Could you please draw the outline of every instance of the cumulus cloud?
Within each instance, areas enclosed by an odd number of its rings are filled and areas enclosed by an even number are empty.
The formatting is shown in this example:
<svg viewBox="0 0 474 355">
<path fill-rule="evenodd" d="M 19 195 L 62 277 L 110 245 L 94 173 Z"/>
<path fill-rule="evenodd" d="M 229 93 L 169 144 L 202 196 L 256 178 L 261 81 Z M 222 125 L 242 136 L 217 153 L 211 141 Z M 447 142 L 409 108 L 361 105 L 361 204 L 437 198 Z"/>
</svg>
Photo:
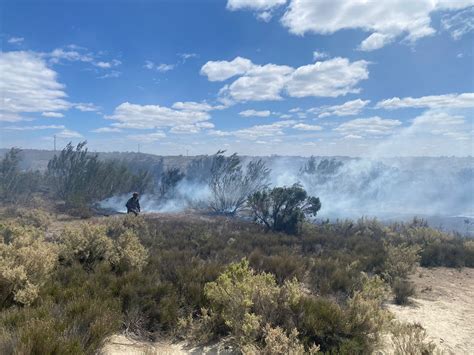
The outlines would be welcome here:
<svg viewBox="0 0 474 355">
<path fill-rule="evenodd" d="M 65 125 L 37 125 L 33 126 L 11 126 L 3 127 L 3 129 L 8 130 L 28 131 L 45 130 L 64 129 L 65 129 Z"/>
<path fill-rule="evenodd" d="M 54 118 L 60 118 L 64 117 L 64 114 L 63 114 L 59 112 L 44 112 L 41 114 L 43 117 Z"/>
<path fill-rule="evenodd" d="M 329 57 L 329 54 L 325 52 L 317 51 L 313 51 L 313 59 L 316 60 L 325 59 Z"/>
<path fill-rule="evenodd" d="M 228 0 L 227 5 L 228 10 L 240 10 L 244 9 L 255 10 L 268 10 L 285 4 L 287 0 Z"/>
<path fill-rule="evenodd" d="M 231 61 L 209 61 L 201 69 L 201 74 L 206 75 L 210 81 L 223 81 L 235 76 L 239 76 L 235 81 L 224 86 L 220 91 L 220 96 L 230 102 L 237 101 L 249 101 L 280 100 L 282 92 L 286 92 L 290 97 L 306 97 L 310 96 L 321 97 L 335 97 L 352 93 L 357 93 L 361 91 L 357 86 L 360 81 L 368 78 L 369 73 L 367 68 L 369 63 L 363 60 L 352 62 L 345 58 L 335 58 L 296 68 L 290 66 L 273 64 L 257 65 L 246 58 L 238 57 Z"/>
<path fill-rule="evenodd" d="M 167 64 L 163 63 L 159 64 L 156 64 L 151 61 L 146 60 L 144 67 L 147 69 L 154 70 L 155 70 L 163 73 L 174 69 L 175 68 L 175 64 Z"/>
<path fill-rule="evenodd" d="M 114 67 L 115 67 L 121 64 L 121 61 L 116 59 L 114 59 L 110 61 L 99 61 L 94 63 L 94 65 L 100 68 L 107 69 Z"/>
<path fill-rule="evenodd" d="M 359 45 L 359 49 L 366 51 L 379 49 L 398 38 L 411 42 L 427 36 L 433 35 L 436 31 L 431 25 L 431 17 L 434 12 L 462 10 L 474 5 L 474 0 L 400 0 L 378 1 L 356 0 L 291 0 L 280 22 L 293 34 L 300 35 L 311 33 L 327 35 L 346 29 L 358 29 L 370 33 L 368 37 Z M 253 10 L 260 14 L 264 11 L 274 9 L 287 3 L 283 0 L 229 0 L 226 7 L 230 10 Z M 472 15 L 468 11 L 466 14 L 450 15 L 444 19 L 443 27 L 451 32 L 454 38 L 472 30 Z"/>
<path fill-rule="evenodd" d="M 151 143 L 153 142 L 163 140 L 161 139 L 166 138 L 166 134 L 161 131 L 157 131 L 152 133 L 142 134 L 129 135 L 126 137 L 132 140 L 141 142 L 146 143 Z"/>
<path fill-rule="evenodd" d="M 248 109 L 250 110 L 246 110 L 239 112 L 239 116 L 240 115 L 244 117 L 266 117 L 270 116 L 271 112 L 272 111 L 267 110 L 263 110 L 259 111 L 252 109 Z"/>
<path fill-rule="evenodd" d="M 333 130 L 345 136 L 350 135 L 355 135 L 363 137 L 378 137 L 392 134 L 396 128 L 402 124 L 399 120 L 389 119 L 384 119 L 377 116 L 369 118 L 361 118 L 348 121 L 343 123 Z"/>
<path fill-rule="evenodd" d="M 223 137 L 228 136 L 234 136 L 242 139 L 251 140 L 255 140 L 259 138 L 266 137 L 271 137 L 284 135 L 284 129 L 293 126 L 297 122 L 293 120 L 285 120 L 283 121 L 279 121 L 272 124 L 260 125 L 255 125 L 251 127 L 232 131 L 211 130 L 209 133 L 211 135 Z"/>
<path fill-rule="evenodd" d="M 356 61 L 351 63 L 347 58 L 334 58 L 329 60 L 299 67 L 292 73 L 291 77 L 286 86 L 286 90 L 291 97 L 305 97 L 309 96 L 324 97 L 335 97 L 352 93 L 357 93 L 361 90 L 355 86 L 362 80 L 368 79 L 369 74 L 367 68 L 369 62 L 362 60 Z"/>
<path fill-rule="evenodd" d="M 233 61 L 208 61 L 201 69 L 200 74 L 207 76 L 209 81 L 224 81 L 234 76 L 244 74 L 248 71 L 255 66 L 249 59 L 244 58 L 240 57 L 236 57 Z"/>
<path fill-rule="evenodd" d="M 329 106 L 317 107 L 309 109 L 308 112 L 313 113 L 317 113 L 320 118 L 331 116 L 346 116 L 359 114 L 370 102 L 370 100 L 365 100 L 358 99 L 354 100 L 348 101 L 340 105 Z"/>
<path fill-rule="evenodd" d="M 128 128 L 145 129 L 171 127 L 196 123 L 208 120 L 210 116 L 206 111 L 178 110 L 157 105 L 141 105 L 125 102 L 116 107 L 114 113 L 106 118 L 118 121 L 112 125 L 119 128 Z"/>
<path fill-rule="evenodd" d="M 189 101 L 187 102 L 175 102 L 172 106 L 173 109 L 181 110 L 186 111 L 203 111 L 205 112 L 215 110 L 220 110 L 226 108 L 226 107 L 221 105 L 215 106 L 213 106 L 205 102 L 197 102 Z"/>
<path fill-rule="evenodd" d="M 100 110 L 100 107 L 92 103 L 76 103 L 72 106 L 76 109 L 83 112 L 96 112 Z"/>
<path fill-rule="evenodd" d="M 309 131 L 319 131 L 323 129 L 321 126 L 316 125 L 312 125 L 300 123 L 295 125 L 294 124 L 293 128 L 298 130 Z"/>
<path fill-rule="evenodd" d="M 65 86 L 58 82 L 56 72 L 48 67 L 45 61 L 39 56 L 31 52 L 15 51 L 13 52 L 0 52 L 0 92 L 2 93 L 0 109 L 3 117 L 11 120 L 21 120 L 19 113 L 38 112 L 55 112 L 69 109 L 71 104 L 66 100 Z"/>
<path fill-rule="evenodd" d="M 55 135 L 60 138 L 83 138 L 83 135 L 76 131 L 71 130 L 67 129 L 65 129 Z"/>
<path fill-rule="evenodd" d="M 102 127 L 95 129 L 90 132 L 97 133 L 116 133 L 121 132 L 123 131 L 119 128 L 115 127 Z"/>
<path fill-rule="evenodd" d="M 376 104 L 376 108 L 390 109 L 411 108 L 431 108 L 429 109 L 438 108 L 470 108 L 474 107 L 474 93 L 464 93 L 460 94 L 455 94 L 433 95 L 416 98 L 408 97 L 401 99 L 397 97 L 381 101 Z"/>
</svg>

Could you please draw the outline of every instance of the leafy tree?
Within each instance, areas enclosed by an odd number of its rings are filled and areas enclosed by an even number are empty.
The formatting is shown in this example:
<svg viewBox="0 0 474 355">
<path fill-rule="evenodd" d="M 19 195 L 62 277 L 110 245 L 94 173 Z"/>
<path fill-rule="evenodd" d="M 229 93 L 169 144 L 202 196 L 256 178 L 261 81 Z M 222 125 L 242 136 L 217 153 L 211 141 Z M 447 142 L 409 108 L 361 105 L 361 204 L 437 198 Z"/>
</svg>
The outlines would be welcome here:
<svg viewBox="0 0 474 355">
<path fill-rule="evenodd" d="M 249 197 L 248 202 L 256 221 L 263 224 L 270 230 L 277 231 L 282 231 L 291 234 L 296 234 L 299 230 L 301 223 L 307 215 L 315 216 L 322 206 L 319 198 L 308 196 L 306 191 L 298 183 L 290 187 L 276 187 L 270 190 L 266 189 L 254 193 Z"/>
<path fill-rule="evenodd" d="M 249 162 L 243 170 L 241 161 L 237 154 L 235 153 L 228 157 L 224 156 L 224 151 L 219 151 L 215 154 L 211 169 L 211 175 L 209 184 L 212 194 L 210 205 L 213 212 L 233 215 L 241 209 L 250 195 L 268 186 L 268 179 L 270 171 L 260 159 Z"/>
<path fill-rule="evenodd" d="M 0 164 L 0 190 L 2 199 L 7 199 L 17 189 L 19 182 L 18 178 L 20 174 L 19 166 L 21 149 L 16 148 L 11 148 L 5 155 Z"/>
</svg>

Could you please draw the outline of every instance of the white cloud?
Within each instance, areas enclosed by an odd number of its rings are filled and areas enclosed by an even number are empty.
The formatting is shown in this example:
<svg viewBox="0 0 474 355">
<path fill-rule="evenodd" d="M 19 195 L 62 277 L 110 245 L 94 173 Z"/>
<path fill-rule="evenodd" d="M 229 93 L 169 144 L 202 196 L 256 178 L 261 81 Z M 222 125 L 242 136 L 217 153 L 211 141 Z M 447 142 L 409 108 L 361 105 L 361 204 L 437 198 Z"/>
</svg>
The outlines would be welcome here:
<svg viewBox="0 0 474 355">
<path fill-rule="evenodd" d="M 362 118 L 356 119 L 343 123 L 333 130 L 338 132 L 344 136 L 351 135 L 355 135 L 363 137 L 377 137 L 392 134 L 396 128 L 402 124 L 399 120 L 389 119 L 384 119 L 377 116 L 369 118 Z"/>
<path fill-rule="evenodd" d="M 285 4 L 287 0 L 228 0 L 227 4 L 227 8 L 232 11 L 237 10 L 247 9 L 252 10 L 268 10 Z"/>
<path fill-rule="evenodd" d="M 235 81 L 223 87 L 218 94 L 229 103 L 236 101 L 251 101 L 278 100 L 282 98 L 281 93 L 285 90 L 291 97 L 305 97 L 309 96 L 324 97 L 335 97 L 352 93 L 356 93 L 361 90 L 355 86 L 361 81 L 368 78 L 368 62 L 361 60 L 351 63 L 347 58 L 335 58 L 299 67 L 295 69 L 289 66 L 272 64 L 257 65 L 245 58 L 238 57 L 231 61 L 209 61 L 201 69 L 201 74 L 206 75 L 210 81 L 223 81 L 235 76 L 240 76 Z"/>
<path fill-rule="evenodd" d="M 313 113 L 319 113 L 317 116 L 321 118 L 331 116 L 346 116 L 359 114 L 366 106 L 371 100 L 367 100 L 355 99 L 357 100 L 348 101 L 340 105 L 329 106 L 325 106 L 318 108 L 313 108 L 308 110 L 308 112 Z"/>
<path fill-rule="evenodd" d="M 0 109 L 0 122 L 15 122 L 31 120 L 30 118 L 21 116 L 16 113 L 6 112 L 2 112 Z"/>
<path fill-rule="evenodd" d="M 44 112 L 41 114 L 43 117 L 54 118 L 60 118 L 64 117 L 64 114 L 63 114 L 59 112 Z"/>
<path fill-rule="evenodd" d="M 121 72 L 114 70 L 111 71 L 105 74 L 98 77 L 98 79 L 116 78 L 119 78 L 117 77 L 121 76 Z"/>
<path fill-rule="evenodd" d="M 368 78 L 369 74 L 367 67 L 369 63 L 363 60 L 350 63 L 348 59 L 339 57 L 325 61 L 299 67 L 292 73 L 291 77 L 286 86 L 286 90 L 291 97 L 305 97 L 309 96 L 324 97 L 335 97 L 352 93 L 357 93 L 361 91 L 356 86 L 360 81 Z"/>
<path fill-rule="evenodd" d="M 192 124 L 208 120 L 210 118 L 209 113 L 202 111 L 177 110 L 170 108 L 157 105 L 141 105 L 125 102 L 116 107 L 113 115 L 106 117 L 109 119 L 115 120 L 119 122 L 113 124 L 113 126 L 121 128 L 131 128 L 144 129 L 157 128 L 172 127 L 181 125 Z"/>
<path fill-rule="evenodd" d="M 110 61 L 99 61 L 94 63 L 94 65 L 103 69 L 108 69 L 114 67 L 115 67 L 121 64 L 121 61 L 116 59 L 114 59 Z"/>
<path fill-rule="evenodd" d="M 255 66 L 249 59 L 240 57 L 236 57 L 233 61 L 209 61 L 202 66 L 200 73 L 203 75 L 207 76 L 209 81 L 223 81 L 228 79 L 236 75 L 240 75 L 244 74 Z"/>
<path fill-rule="evenodd" d="M 408 97 L 400 99 L 401 98 L 396 97 L 378 102 L 376 108 L 392 109 L 407 108 L 470 108 L 474 107 L 474 93 L 464 93 L 460 94 L 433 95 L 416 98 Z"/>
<path fill-rule="evenodd" d="M 186 111 L 203 111 L 205 112 L 213 110 L 223 109 L 225 107 L 223 106 L 213 106 L 205 102 L 195 102 L 189 101 L 191 102 L 177 102 L 173 103 L 172 108 L 174 109 Z"/>
<path fill-rule="evenodd" d="M 293 128 L 298 130 L 309 131 L 319 131 L 323 129 L 321 126 L 316 125 L 312 125 L 300 123 L 295 125 L 294 124 Z"/>
<path fill-rule="evenodd" d="M 58 137 L 61 138 L 82 138 L 83 136 L 78 132 L 67 129 L 65 129 L 55 135 Z"/>
<path fill-rule="evenodd" d="M 100 107 L 92 103 L 76 103 L 72 106 L 76 109 L 83 112 L 96 112 L 100 110 Z"/>
<path fill-rule="evenodd" d="M 372 33 L 360 45 L 361 50 L 372 50 L 380 48 L 398 37 L 402 37 L 406 40 L 412 42 L 435 33 L 435 29 L 431 27 L 431 14 L 437 11 L 458 10 L 474 5 L 473 0 L 398 0 L 378 1 L 356 0 L 291 0 L 290 4 L 281 20 L 282 24 L 293 34 L 302 35 L 306 33 L 329 34 L 346 29 L 358 29 Z"/>
<path fill-rule="evenodd" d="M 24 38 L 22 37 L 12 37 L 10 38 L 9 38 L 7 42 L 10 44 L 19 44 L 23 42 L 24 40 Z"/>
<path fill-rule="evenodd" d="M 173 70 L 175 68 L 175 64 L 166 64 L 162 63 L 160 64 L 156 64 L 151 61 L 147 60 L 144 66 L 146 69 L 153 70 L 164 73 L 165 72 Z"/>
<path fill-rule="evenodd" d="M 269 22 L 273 16 L 271 11 L 264 11 L 258 14 L 257 15 L 257 19 L 258 19 L 264 22 Z"/>
<path fill-rule="evenodd" d="M 61 129 L 65 129 L 65 125 L 37 125 L 35 126 L 11 126 L 3 127 L 3 129 L 10 130 L 26 131 L 30 130 L 34 131 L 38 130 L 42 130 Z"/>
<path fill-rule="evenodd" d="M 126 137 L 132 140 L 141 142 L 146 143 L 151 143 L 153 142 L 163 140 L 161 139 L 166 138 L 166 134 L 161 131 L 157 131 L 152 133 L 142 134 L 129 135 Z"/>
<path fill-rule="evenodd" d="M 444 16 L 441 21 L 443 29 L 449 32 L 453 39 L 457 40 L 466 34 L 474 30 L 474 6 L 463 11 L 453 14 L 449 14 Z"/>
<path fill-rule="evenodd" d="M 363 51 L 371 51 L 382 48 L 383 47 L 393 41 L 395 36 L 389 34 L 377 33 L 373 33 L 361 42 L 359 49 Z"/>
<path fill-rule="evenodd" d="M 272 124 L 261 125 L 257 125 L 247 128 L 237 130 L 233 131 L 227 131 L 213 130 L 209 131 L 210 136 L 211 135 L 223 137 L 228 136 L 234 136 L 242 139 L 251 140 L 255 140 L 262 137 L 270 137 L 284 135 L 283 129 L 288 128 L 297 123 L 293 120 L 286 120 L 284 121 L 279 121 Z"/>
<path fill-rule="evenodd" d="M 329 54 L 325 52 L 317 51 L 313 51 L 313 59 L 316 60 L 325 59 L 329 57 Z"/>
<path fill-rule="evenodd" d="M 13 52 L 0 52 L 0 85 L 1 99 L 0 110 L 5 118 L 20 120 L 18 113 L 35 112 L 54 112 L 69 109 L 70 103 L 66 101 L 66 94 L 64 90 L 64 86 L 57 81 L 57 73 L 53 70 L 48 68 L 44 60 L 39 56 L 30 52 L 17 51 Z"/>
<path fill-rule="evenodd" d="M 182 59 L 182 63 L 184 63 L 189 59 L 194 58 L 198 58 L 199 56 L 198 54 L 194 53 L 181 53 L 177 55 Z"/>
<path fill-rule="evenodd" d="M 116 133 L 121 132 L 123 131 L 119 128 L 115 127 L 102 127 L 95 129 L 90 132 L 99 133 Z"/>
<path fill-rule="evenodd" d="M 239 112 L 239 115 L 246 117 L 266 117 L 270 116 L 271 112 L 272 111 L 267 110 L 263 110 L 259 111 L 252 109 L 248 109 L 250 110 L 246 110 Z"/>
<path fill-rule="evenodd" d="M 282 119 L 288 119 L 292 117 L 292 115 L 288 114 L 281 114 L 279 117 Z"/>
</svg>

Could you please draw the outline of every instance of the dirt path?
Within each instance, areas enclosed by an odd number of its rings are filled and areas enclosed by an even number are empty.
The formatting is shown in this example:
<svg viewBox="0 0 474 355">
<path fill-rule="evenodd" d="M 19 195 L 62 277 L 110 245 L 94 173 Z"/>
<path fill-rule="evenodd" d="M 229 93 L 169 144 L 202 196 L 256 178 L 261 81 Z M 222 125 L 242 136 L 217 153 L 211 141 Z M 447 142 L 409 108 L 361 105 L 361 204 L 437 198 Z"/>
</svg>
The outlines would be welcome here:
<svg viewBox="0 0 474 355">
<path fill-rule="evenodd" d="M 474 354 L 474 268 L 465 268 L 461 270 L 446 268 L 435 268 L 431 269 L 419 268 L 411 278 L 416 284 L 416 296 L 413 300 L 413 305 L 403 306 L 390 305 L 389 308 L 401 322 L 419 323 L 425 328 L 428 335 L 444 354 Z"/>
</svg>

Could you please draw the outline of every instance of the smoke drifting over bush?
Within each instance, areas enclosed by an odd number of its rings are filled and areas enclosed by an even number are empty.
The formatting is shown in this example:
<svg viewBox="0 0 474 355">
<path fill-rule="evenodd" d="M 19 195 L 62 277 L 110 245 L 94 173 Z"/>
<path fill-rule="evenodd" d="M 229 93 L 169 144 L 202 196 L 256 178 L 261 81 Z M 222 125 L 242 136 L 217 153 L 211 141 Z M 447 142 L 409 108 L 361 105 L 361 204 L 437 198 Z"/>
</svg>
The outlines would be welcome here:
<svg viewBox="0 0 474 355">
<path fill-rule="evenodd" d="M 300 183 L 310 195 L 319 197 L 323 205 L 318 216 L 322 218 L 358 218 L 364 216 L 386 219 L 406 219 L 415 216 L 438 216 L 471 218 L 474 214 L 474 160 L 470 158 L 396 158 L 384 159 L 322 158 L 267 157 L 263 159 L 270 172 L 270 187 L 281 186 L 289 186 L 295 183 Z M 174 194 L 170 198 L 160 199 L 153 194 L 146 194 L 140 198 L 145 211 L 162 212 L 178 212 L 190 208 L 208 206 L 213 194 L 207 182 L 206 169 L 200 164 L 190 163 L 185 172 L 187 176 L 176 185 Z M 101 206 L 123 211 L 127 196 L 119 196 L 101 202 Z M 192 168 L 200 165 L 201 171 L 197 174 Z M 241 164 L 247 165 L 251 158 L 245 158 Z"/>
</svg>

